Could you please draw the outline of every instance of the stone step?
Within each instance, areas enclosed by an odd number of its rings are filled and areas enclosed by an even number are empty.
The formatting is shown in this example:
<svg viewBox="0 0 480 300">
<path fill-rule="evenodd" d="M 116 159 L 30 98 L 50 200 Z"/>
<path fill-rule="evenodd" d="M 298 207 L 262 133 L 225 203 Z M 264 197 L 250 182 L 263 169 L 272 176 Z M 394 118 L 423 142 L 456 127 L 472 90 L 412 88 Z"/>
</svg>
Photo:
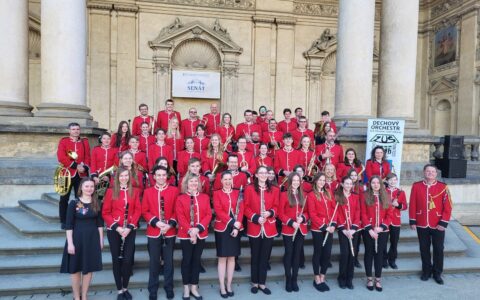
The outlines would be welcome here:
<svg viewBox="0 0 480 300">
<path fill-rule="evenodd" d="M 46 293 L 60 293 L 64 291 L 71 291 L 69 275 L 56 272 L 43 273 L 0 275 L 0 296 L 28 295 Z M 444 273 L 459 273 L 480 272 L 480 258 L 462 257 L 455 258 L 446 258 L 444 264 Z M 420 258 L 409 259 L 398 259 L 397 262 L 399 269 L 395 270 L 391 269 L 384 269 L 383 276 L 418 275 L 421 269 L 421 263 Z M 113 276 L 111 270 L 104 270 L 95 273 L 90 290 L 94 291 L 103 290 L 115 290 Z M 146 288 L 148 281 L 148 269 L 135 269 L 134 274 L 130 281 L 129 288 Z M 284 272 L 283 265 L 279 263 L 272 264 L 272 269 L 268 272 L 267 285 L 277 281 L 283 288 Z M 210 285 L 218 285 L 218 279 L 216 266 L 206 266 L 207 273 L 200 275 L 200 286 Z M 250 265 L 244 264 L 241 272 L 235 272 L 234 277 L 234 283 L 249 282 L 250 278 Z M 333 267 L 329 269 L 327 275 L 332 289 L 339 289 L 334 280 L 338 273 L 338 266 L 337 262 L 332 262 Z M 304 280 L 311 281 L 313 277 L 311 266 L 308 264 L 306 268 L 299 271 L 299 280 Z M 174 273 L 174 284 L 177 288 L 182 285 L 180 272 L 177 268 Z M 355 277 L 363 278 L 365 276 L 364 269 L 355 269 Z M 275 299 L 275 289 L 272 290 L 274 299 Z M 158 291 L 163 296 L 163 290 Z M 160 283 L 164 281 L 160 276 Z"/>
<path fill-rule="evenodd" d="M 54 222 L 59 223 L 59 211 L 58 204 L 55 204 L 50 201 L 44 200 L 20 200 L 18 202 L 20 207 L 25 210 L 39 217 L 48 222 Z"/>
<path fill-rule="evenodd" d="M 465 226 L 472 226 L 479 225 L 480 223 L 480 203 L 462 203 L 460 204 L 455 206 L 455 208 L 452 213 L 456 220 L 461 224 Z"/>
<path fill-rule="evenodd" d="M 24 235 L 31 236 L 35 235 L 48 236 L 64 234 L 60 229 L 60 223 L 50 223 L 46 222 L 39 217 L 37 217 L 30 213 L 19 207 L 9 207 L 5 208 L 0 208 L 0 218 L 6 223 L 19 232 Z"/>
<path fill-rule="evenodd" d="M 32 185 L 45 184 L 53 184 L 53 177 L 55 169 L 59 162 L 54 158 L 46 158 L 42 159 L 26 157 L 19 158 L 0 158 L 0 184 L 14 184 L 23 185 L 28 184 Z"/>
</svg>

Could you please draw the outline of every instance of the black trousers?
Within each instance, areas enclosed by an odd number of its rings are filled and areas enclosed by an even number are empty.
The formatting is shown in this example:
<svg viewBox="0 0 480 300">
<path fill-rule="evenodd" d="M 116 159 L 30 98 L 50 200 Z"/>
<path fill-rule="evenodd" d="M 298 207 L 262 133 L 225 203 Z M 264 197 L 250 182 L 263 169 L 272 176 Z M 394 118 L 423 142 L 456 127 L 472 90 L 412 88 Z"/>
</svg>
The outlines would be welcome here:
<svg viewBox="0 0 480 300">
<path fill-rule="evenodd" d="M 268 261 L 271 253 L 273 242 L 273 238 L 259 237 L 255 238 L 249 237 L 249 239 L 251 250 L 251 282 L 254 284 L 259 284 L 264 285 L 266 281 Z"/>
<path fill-rule="evenodd" d="M 375 272 L 375 277 L 380 278 L 382 274 L 383 260 L 383 255 L 386 248 L 387 243 L 388 239 L 388 232 L 383 232 L 379 233 L 378 237 L 377 246 L 377 252 L 375 252 L 375 239 L 372 238 L 367 230 L 364 230 L 363 235 L 364 242 L 365 248 L 364 263 L 366 275 L 368 277 L 372 277 L 372 265 L 374 266 Z"/>
<path fill-rule="evenodd" d="M 81 179 L 77 172 L 75 176 L 71 178 L 71 184 L 68 191 L 66 195 L 60 197 L 59 206 L 59 211 L 60 223 L 64 226 L 66 222 L 66 216 L 68 204 L 69 201 L 72 188 L 73 188 L 75 196 L 76 197 L 78 193 L 79 186 Z"/>
<path fill-rule="evenodd" d="M 326 242 L 324 247 L 322 245 L 327 231 L 321 232 L 312 231 L 313 240 L 314 252 L 312 259 L 312 263 L 313 267 L 314 275 L 326 274 L 330 260 L 333 241 L 333 234 L 329 234 Z"/>
<path fill-rule="evenodd" d="M 185 240 L 180 241 L 182 252 L 181 272 L 182 276 L 182 280 L 184 285 L 192 284 L 193 285 L 198 285 L 199 281 L 199 276 L 201 265 L 201 257 L 205 244 L 205 240 L 197 239 L 196 244 L 192 244 L 189 239 Z"/>
<path fill-rule="evenodd" d="M 338 280 L 343 283 L 351 283 L 353 279 L 354 273 L 354 262 L 355 258 L 353 257 L 350 245 L 349 240 L 346 235 L 345 236 L 341 230 L 338 233 L 339 238 L 340 254 L 339 269 Z M 353 235 L 352 243 L 355 245 L 355 243 L 358 238 L 358 232 Z"/>
<path fill-rule="evenodd" d="M 174 271 L 173 260 L 173 256 L 175 241 L 175 237 L 165 238 L 161 237 L 155 238 L 150 238 L 149 236 L 147 245 L 149 256 L 149 275 L 148 290 L 151 295 L 156 295 L 159 287 L 160 258 L 163 254 L 164 264 L 164 289 L 167 291 L 173 291 L 173 277 Z"/>
<path fill-rule="evenodd" d="M 384 254 L 383 252 L 384 257 L 383 259 L 384 263 L 389 262 L 395 262 L 397 258 L 398 254 L 397 249 L 400 236 L 400 226 L 394 226 L 390 225 L 389 228 L 389 236 L 390 246 L 385 247 Z"/>
<path fill-rule="evenodd" d="M 436 229 L 428 228 L 421 228 L 417 227 L 417 233 L 419 241 L 420 250 L 422 263 L 422 270 L 423 274 L 429 275 L 433 273 L 435 275 L 440 275 L 443 271 L 444 247 L 445 231 L 441 231 Z M 433 265 L 432 263 L 430 249 L 431 246 L 433 246 Z"/>
<path fill-rule="evenodd" d="M 119 259 L 120 252 L 122 242 L 121 237 L 117 232 L 112 230 L 107 230 L 107 237 L 109 242 L 110 250 L 112 258 L 112 269 L 117 290 L 121 290 L 123 288 L 128 288 L 130 277 L 132 273 L 132 267 L 134 256 L 134 247 L 135 243 L 136 231 L 132 230 L 126 238 L 124 243 L 123 250 L 123 259 Z"/>
<path fill-rule="evenodd" d="M 358 235 L 356 241 L 355 239 L 354 247 L 355 259 L 358 260 L 358 255 L 362 239 L 362 234 L 363 230 L 361 231 L 359 231 L 357 235 Z"/>
<path fill-rule="evenodd" d="M 295 236 L 295 241 L 292 236 L 283 235 L 283 239 L 285 250 L 283 261 L 285 272 L 285 274 L 287 281 L 291 281 L 296 282 L 297 280 L 301 257 L 301 253 L 303 248 L 304 242 L 304 237 L 299 229 Z"/>
</svg>

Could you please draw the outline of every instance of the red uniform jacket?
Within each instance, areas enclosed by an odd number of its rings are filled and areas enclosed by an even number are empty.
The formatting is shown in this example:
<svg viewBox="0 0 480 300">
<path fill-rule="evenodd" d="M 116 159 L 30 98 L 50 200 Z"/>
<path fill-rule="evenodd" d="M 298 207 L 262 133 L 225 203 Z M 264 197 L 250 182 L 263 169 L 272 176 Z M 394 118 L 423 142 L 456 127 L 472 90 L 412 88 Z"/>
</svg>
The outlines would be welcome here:
<svg viewBox="0 0 480 300">
<path fill-rule="evenodd" d="M 120 147 L 118 147 L 116 146 L 117 134 L 115 133 L 113 133 L 111 137 L 111 139 L 110 146 L 113 148 L 117 148 L 118 151 L 119 153 L 125 151 L 129 149 L 129 147 L 128 142 L 124 136 L 122 136 L 121 140 Z"/>
<path fill-rule="evenodd" d="M 180 176 L 181 177 L 185 176 L 185 175 L 188 170 L 188 163 L 189 159 L 193 158 L 197 158 L 200 159 L 201 157 L 199 153 L 197 152 L 189 152 L 186 150 L 182 150 L 184 151 L 179 152 L 177 159 L 177 171 Z"/>
<path fill-rule="evenodd" d="M 233 125 L 232 125 L 228 127 L 222 126 L 218 129 L 218 134 L 220 135 L 222 144 L 225 143 L 228 138 L 228 137 L 232 136 L 231 141 L 232 141 L 236 140 L 235 131 L 235 129 Z"/>
<path fill-rule="evenodd" d="M 306 195 L 312 191 L 312 184 L 306 181 L 302 180 L 301 186 L 304 193 L 304 195 Z"/>
<path fill-rule="evenodd" d="M 257 167 L 262 166 L 272 167 L 273 169 L 274 163 L 272 157 L 268 156 L 262 157 L 258 156 L 255 158 L 255 162 L 257 166 Z"/>
<path fill-rule="evenodd" d="M 229 194 L 220 189 L 214 192 L 213 197 L 213 202 L 214 210 L 216 218 L 215 219 L 214 230 L 218 232 L 223 232 L 229 228 L 229 232 L 233 230 L 233 226 L 236 221 L 242 223 L 243 219 L 244 209 L 244 201 L 237 202 L 239 197 L 239 190 L 233 189 Z M 239 230 L 243 230 L 242 224 L 240 226 Z M 237 212 L 237 206 L 238 204 L 238 215 Z"/>
<path fill-rule="evenodd" d="M 147 153 L 148 146 L 155 143 L 156 141 L 156 140 L 155 136 L 151 135 L 146 136 L 140 135 L 139 136 L 139 149 L 144 152 Z"/>
<path fill-rule="evenodd" d="M 263 193 L 264 195 L 264 211 L 270 211 L 271 215 L 262 226 L 258 223 L 258 220 L 261 216 L 261 192 L 257 193 L 253 185 L 248 185 L 245 190 L 245 216 L 248 218 L 247 233 L 248 237 L 258 237 L 263 233 L 266 237 L 271 238 L 277 236 L 276 222 L 275 218 L 278 210 L 279 200 L 279 189 L 272 186 L 270 191 L 265 190 Z"/>
<path fill-rule="evenodd" d="M 353 168 L 356 170 L 357 174 L 360 174 L 360 176 L 357 180 L 361 180 L 361 173 L 363 169 L 362 165 L 358 166 L 352 165 L 346 165 L 345 162 L 340 162 L 337 166 L 336 173 L 337 171 L 337 178 L 340 182 L 343 177 L 347 176 L 349 170 Z"/>
<path fill-rule="evenodd" d="M 206 174 L 212 173 L 215 167 L 216 163 L 216 159 L 214 156 L 210 157 L 208 156 L 208 152 L 206 151 L 204 152 L 203 152 L 201 156 L 201 161 L 202 171 L 205 175 Z M 228 153 L 223 152 L 223 157 L 222 162 L 225 163 L 228 157 Z M 221 168 L 216 172 L 219 173 L 223 171 L 223 169 Z"/>
<path fill-rule="evenodd" d="M 212 216 L 212 211 L 210 205 L 210 200 L 208 195 L 203 193 L 197 194 L 196 196 L 192 196 L 188 194 L 182 194 L 177 198 L 176 205 L 176 214 L 178 222 L 178 238 L 181 240 L 186 239 L 190 239 L 188 232 L 191 228 L 195 227 L 199 229 L 198 239 L 206 239 L 208 236 L 208 229 Z M 193 220 L 192 217 L 192 210 L 193 212 Z"/>
<path fill-rule="evenodd" d="M 295 166 L 299 161 L 300 154 L 299 151 L 292 148 L 291 150 L 287 152 L 284 148 L 282 148 L 276 152 L 276 155 L 274 159 L 274 168 L 276 173 L 280 176 L 284 176 L 283 171 L 292 171 Z"/>
<path fill-rule="evenodd" d="M 57 158 L 60 164 L 69 169 L 72 177 L 74 177 L 77 173 L 77 164 L 83 164 L 88 170 L 90 167 L 90 148 L 89 143 L 87 138 L 80 138 L 75 141 L 69 137 L 65 137 L 60 140 L 57 151 Z M 78 155 L 76 159 L 72 159 L 68 154 L 74 152 Z M 88 176 L 87 172 L 79 174 L 81 178 L 82 177 Z"/>
<path fill-rule="evenodd" d="M 173 160 L 177 160 L 178 153 L 183 150 L 184 150 L 185 147 L 184 142 L 184 138 L 183 140 L 182 136 L 178 136 L 174 139 L 173 137 L 166 137 L 165 139 L 165 143 L 171 147 L 173 151 Z"/>
<path fill-rule="evenodd" d="M 115 230 L 119 226 L 123 226 L 124 222 L 126 206 L 128 202 L 127 227 L 133 230 L 137 228 L 139 219 L 141 215 L 140 190 L 133 188 L 132 196 L 130 196 L 127 189 L 119 191 L 118 199 L 113 199 L 113 189 L 109 188 L 107 191 L 103 200 L 102 211 L 102 216 L 108 230 Z"/>
<path fill-rule="evenodd" d="M 143 151 L 139 151 L 133 152 L 131 149 L 130 152 L 133 156 L 133 161 L 143 168 L 143 170 L 148 171 L 148 167 L 147 162 L 146 155 Z"/>
<path fill-rule="evenodd" d="M 232 172 L 233 186 L 235 189 L 239 189 L 243 186 L 244 190 L 248 183 L 247 180 L 247 175 L 243 172 L 235 171 L 237 172 Z M 218 190 L 222 188 L 221 178 L 221 174 L 219 172 L 216 176 L 213 187 L 214 190 Z"/>
<path fill-rule="evenodd" d="M 366 164 L 366 167 L 365 172 L 368 179 L 375 175 L 380 176 L 383 180 L 390 172 L 390 164 L 386 161 L 382 162 L 380 165 L 380 163 L 376 161 L 371 162 L 373 160 L 369 159 Z"/>
<path fill-rule="evenodd" d="M 101 146 L 96 146 L 92 151 L 91 163 L 90 174 L 92 176 L 97 176 L 104 171 L 114 165 L 118 164 L 118 152 L 116 148 L 108 147 L 110 148 L 105 148 Z"/>
<path fill-rule="evenodd" d="M 337 216 L 337 226 L 338 230 L 342 230 L 347 229 L 358 230 L 360 227 L 361 217 L 361 211 L 359 197 L 357 194 L 351 193 L 349 197 L 347 198 L 347 202 L 343 205 L 338 205 Z"/>
<path fill-rule="evenodd" d="M 389 207 L 385 209 L 379 201 L 378 197 L 375 195 L 375 203 L 372 205 L 367 205 L 365 200 L 361 201 L 361 216 L 362 226 L 367 232 L 375 227 L 381 227 L 384 231 L 388 231 L 391 223 L 391 218 L 393 211 L 392 207 L 389 204 Z M 366 195 L 364 195 L 364 199 L 366 199 Z M 377 220 L 377 215 L 378 217 L 378 223 Z"/>
<path fill-rule="evenodd" d="M 204 175 L 200 175 L 200 182 L 202 189 L 202 191 L 201 192 L 208 195 L 210 192 L 210 182 L 208 177 Z M 183 181 L 184 177 L 180 177 L 179 182 L 179 187 Z"/>
<path fill-rule="evenodd" d="M 326 187 L 332 195 L 334 194 L 339 185 L 339 182 L 337 181 L 333 181 L 329 182 L 326 182 Z"/>
<path fill-rule="evenodd" d="M 300 225 L 299 229 L 302 234 L 306 235 L 308 231 L 307 227 L 308 217 L 308 206 L 306 200 L 303 208 L 298 201 L 295 206 L 290 206 L 287 192 L 282 192 L 280 196 L 278 215 L 282 223 L 282 235 L 293 236 L 295 229 L 293 228 L 293 224 L 296 220 L 297 217 L 302 217 L 303 221 Z"/>
<path fill-rule="evenodd" d="M 411 190 L 409 206 L 410 206 L 409 211 L 410 225 L 415 225 L 422 228 L 436 228 L 438 224 L 443 227 L 447 227 L 451 216 L 452 207 L 452 200 L 447 185 L 444 183 L 436 181 L 432 185 L 428 185 L 425 181 L 414 182 Z"/>
<path fill-rule="evenodd" d="M 246 150 L 254 155 L 252 156 L 255 157 L 260 153 L 259 149 L 260 143 L 256 142 L 251 142 L 253 143 L 247 143 Z"/>
<path fill-rule="evenodd" d="M 284 133 L 291 132 L 295 130 L 298 126 L 296 119 L 292 118 L 288 123 L 284 120 L 278 123 L 277 128 L 280 131 Z"/>
<path fill-rule="evenodd" d="M 315 154 L 314 151 L 308 150 L 310 151 L 305 152 L 303 149 L 299 149 L 301 150 L 298 150 L 299 155 L 298 156 L 299 160 L 298 158 L 297 164 L 298 164 L 302 165 L 305 169 L 306 174 L 307 173 L 307 169 L 310 164 L 311 159 L 312 161 L 312 156 L 316 155 Z M 314 157 L 314 163 L 319 160 L 316 160 Z"/>
<path fill-rule="evenodd" d="M 260 135 L 260 139 L 262 136 L 262 132 L 261 128 L 258 124 L 254 123 L 248 123 L 244 122 L 237 125 L 236 130 L 236 134 L 235 139 L 238 140 L 238 138 L 242 137 L 243 136 L 249 135 L 251 136 L 253 132 L 258 132 Z"/>
<path fill-rule="evenodd" d="M 314 135 L 313 131 L 309 129 L 305 129 L 304 131 L 300 131 L 299 127 L 294 130 L 292 131 L 291 132 L 293 140 L 293 147 L 295 148 L 300 147 L 300 142 L 302 137 L 305 135 L 309 136 L 310 138 L 311 143 L 313 143 L 314 139 Z"/>
<path fill-rule="evenodd" d="M 172 147 L 166 144 L 164 144 L 161 146 L 156 143 L 149 145 L 148 152 L 148 166 L 150 171 L 152 171 L 155 163 L 156 159 L 162 156 L 166 158 L 170 167 L 171 166 L 173 165 L 173 151 Z"/>
<path fill-rule="evenodd" d="M 145 122 L 146 123 L 150 124 L 153 123 L 153 116 L 143 116 L 139 115 L 134 118 L 132 126 L 132 135 L 136 136 L 140 136 L 141 134 L 141 124 Z"/>
<path fill-rule="evenodd" d="M 201 156 L 202 152 L 207 151 L 210 139 L 205 137 L 201 139 L 197 137 L 194 137 L 194 151 L 200 154 Z"/>
<path fill-rule="evenodd" d="M 171 111 L 173 112 L 169 113 L 165 110 L 163 110 L 158 112 L 157 118 L 155 126 L 155 129 L 161 128 L 165 130 L 168 130 L 168 126 L 169 120 L 173 118 L 174 117 L 176 117 L 179 122 L 180 128 L 181 126 L 181 117 L 180 113 L 176 111 Z"/>
<path fill-rule="evenodd" d="M 269 152 L 268 152 L 271 157 L 274 158 L 276 153 L 278 150 L 275 150 L 275 146 L 270 143 L 273 141 L 277 142 L 278 146 L 278 149 L 279 149 L 283 148 L 284 144 L 283 143 L 283 132 L 279 131 L 275 131 L 273 132 L 269 131 L 265 131 L 262 138 L 262 142 L 268 144 L 269 148 Z"/>
<path fill-rule="evenodd" d="M 183 137 L 194 137 L 196 132 L 196 126 L 200 124 L 200 120 L 197 119 L 193 120 L 188 119 L 184 119 L 181 123 L 181 133 Z"/>
<path fill-rule="evenodd" d="M 207 136 L 211 136 L 214 133 L 218 133 L 218 130 L 220 126 L 221 119 L 221 115 L 219 114 L 214 115 L 210 113 L 206 114 L 204 114 L 202 118 L 202 124 L 204 124 L 206 128 L 206 132 Z"/>
<path fill-rule="evenodd" d="M 330 159 L 330 163 L 334 165 L 337 169 L 338 164 L 343 161 L 344 161 L 344 153 L 342 145 L 336 144 L 332 145 L 334 146 L 330 146 L 330 152 L 334 154 L 333 155 Z M 319 165 L 322 170 L 327 163 L 327 159 L 322 159 L 320 155 L 325 153 L 327 149 L 327 143 L 322 143 L 324 144 L 317 145 L 316 148 L 315 152 L 320 161 Z"/>
<path fill-rule="evenodd" d="M 400 227 L 401 225 L 401 210 L 405 210 L 409 207 L 408 206 L 406 199 L 406 195 L 404 191 L 396 188 L 391 188 L 389 187 L 385 190 L 389 193 L 391 202 L 392 202 L 396 199 L 399 205 L 398 207 L 393 207 L 393 210 L 391 218 L 391 226 Z"/>
<path fill-rule="evenodd" d="M 168 224 L 172 227 L 164 235 L 164 237 L 172 237 L 176 235 L 176 227 L 177 221 L 175 213 L 175 205 L 178 194 L 178 190 L 176 187 L 168 185 L 162 188 L 161 188 L 156 185 L 145 190 L 142 201 L 142 216 L 147 222 L 147 228 L 146 233 L 147 237 L 156 238 L 160 236 L 161 234 L 160 228 L 156 227 L 157 222 L 161 221 Z"/>
<path fill-rule="evenodd" d="M 245 151 L 243 152 L 238 152 L 234 153 L 238 156 L 238 163 L 239 167 L 241 167 L 245 164 L 248 164 L 248 168 L 247 172 L 250 173 L 247 175 L 252 176 L 255 172 L 257 167 L 255 162 L 255 158 L 252 152 Z"/>
<path fill-rule="evenodd" d="M 335 211 L 336 203 L 332 195 L 329 199 L 323 192 L 319 194 L 318 198 L 313 191 L 307 195 L 307 203 L 308 211 L 311 222 L 311 230 L 316 232 L 325 231 L 329 224 L 335 227 L 337 223 L 338 207 L 336 213 Z"/>
</svg>

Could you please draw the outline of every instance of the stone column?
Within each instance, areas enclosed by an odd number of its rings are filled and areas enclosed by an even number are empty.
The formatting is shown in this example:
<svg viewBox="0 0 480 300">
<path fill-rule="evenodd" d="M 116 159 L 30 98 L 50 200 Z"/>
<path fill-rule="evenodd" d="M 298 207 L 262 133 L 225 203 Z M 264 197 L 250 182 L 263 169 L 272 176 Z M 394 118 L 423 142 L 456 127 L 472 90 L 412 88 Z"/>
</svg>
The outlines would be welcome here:
<svg viewBox="0 0 480 300">
<path fill-rule="evenodd" d="M 305 108 L 303 99 L 292 99 L 294 60 L 295 52 L 294 45 L 295 47 L 295 28 L 296 20 L 292 18 L 276 18 L 277 30 L 276 50 L 275 85 L 275 103 L 277 110 L 277 114 L 286 107 L 291 107 L 292 111 L 296 107 L 303 107 Z M 258 105 L 254 108 L 257 109 Z"/>
<path fill-rule="evenodd" d="M 60 117 L 86 119 L 93 119 L 89 114 L 90 110 L 86 105 L 86 49 L 87 45 L 86 0 L 69 1 L 41 0 L 41 18 L 42 22 L 41 29 L 41 54 L 42 98 L 42 103 L 37 107 L 38 111 L 34 116 L 49 117 Z"/>
<path fill-rule="evenodd" d="M 379 73 L 378 108 L 378 116 L 390 118 L 397 117 L 410 119 L 414 119 L 415 101 L 416 63 L 418 30 L 419 0 L 407 0 L 403 1 L 393 0 L 384 0 L 382 4 L 380 60 Z"/>
<path fill-rule="evenodd" d="M 373 51 L 374 41 L 374 30 L 375 0 L 339 0 L 339 7 L 338 34 L 338 42 L 336 68 L 335 113 L 335 119 L 364 120 L 371 116 L 372 82 Z"/>
<path fill-rule="evenodd" d="M 5 0 L 0 2 L 0 36 L 2 40 L 0 44 L 0 115 L 7 116 L 31 116 L 30 112 L 31 108 L 28 104 L 28 4 L 28 0 Z"/>
</svg>

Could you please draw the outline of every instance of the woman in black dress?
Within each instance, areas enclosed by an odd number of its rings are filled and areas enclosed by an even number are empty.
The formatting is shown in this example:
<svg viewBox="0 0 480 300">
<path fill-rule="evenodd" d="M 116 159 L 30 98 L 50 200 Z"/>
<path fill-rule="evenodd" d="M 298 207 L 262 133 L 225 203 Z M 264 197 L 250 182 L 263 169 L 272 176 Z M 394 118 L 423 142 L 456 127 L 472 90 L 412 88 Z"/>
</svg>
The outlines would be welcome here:
<svg viewBox="0 0 480 300">
<path fill-rule="evenodd" d="M 220 295 L 223 299 L 234 295 L 232 288 L 232 283 L 235 264 L 235 257 L 240 255 L 240 237 L 239 233 L 242 229 L 243 209 L 243 191 L 233 189 L 233 179 L 231 171 L 224 171 L 221 176 L 222 188 L 214 192 L 213 199 L 214 209 L 216 216 L 214 228 L 218 262 L 218 272 L 220 288 Z M 227 276 L 227 282 L 225 286 L 225 273 Z"/>
<path fill-rule="evenodd" d="M 69 202 L 67 211 L 66 228 L 66 236 L 67 240 L 65 244 L 60 273 L 70 273 L 71 277 L 73 294 L 75 300 L 86 299 L 93 272 L 102 270 L 102 261 L 101 252 L 103 248 L 103 221 L 101 217 L 100 208 L 95 193 L 95 184 L 93 180 L 89 178 L 85 178 L 80 182 L 78 198 Z M 81 293 L 80 299 L 80 288 L 82 282 Z"/>
</svg>

